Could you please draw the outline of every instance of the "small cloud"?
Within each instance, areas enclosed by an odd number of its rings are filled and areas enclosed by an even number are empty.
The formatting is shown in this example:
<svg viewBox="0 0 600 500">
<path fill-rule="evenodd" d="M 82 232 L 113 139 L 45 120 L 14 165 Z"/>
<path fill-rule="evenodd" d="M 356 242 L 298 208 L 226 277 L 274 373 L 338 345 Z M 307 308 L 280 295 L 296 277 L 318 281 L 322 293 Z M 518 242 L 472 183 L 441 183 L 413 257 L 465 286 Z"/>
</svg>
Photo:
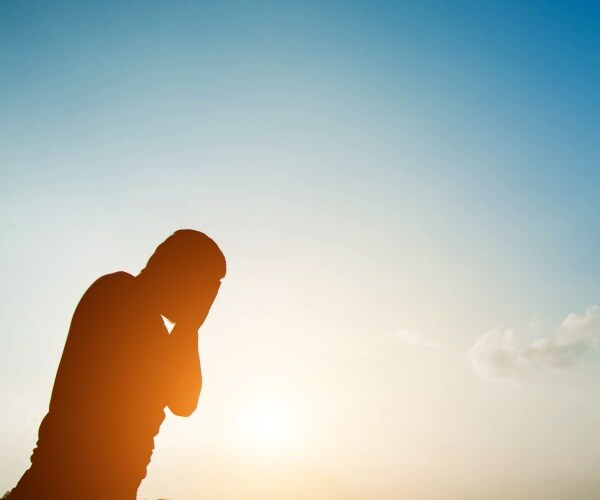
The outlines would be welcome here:
<svg viewBox="0 0 600 500">
<path fill-rule="evenodd" d="M 475 342 L 467 351 L 465 356 L 477 374 L 485 378 L 510 378 L 520 375 L 526 366 L 536 366 L 551 369 L 567 368 L 574 365 L 578 359 L 590 351 L 598 347 L 599 342 L 598 335 L 600 331 L 600 306 L 595 305 L 590 307 L 581 315 L 570 313 L 559 327 L 554 335 L 534 340 L 530 347 L 523 348 L 518 345 L 512 330 L 491 330 L 479 338 Z"/>
<path fill-rule="evenodd" d="M 474 344 L 468 349 L 465 356 L 472 366 L 475 372 L 482 378 L 510 378 L 518 375 L 521 371 L 526 363 L 521 350 L 517 344 L 513 330 L 500 331 L 502 330 L 491 330 L 476 340 Z"/>
<path fill-rule="evenodd" d="M 600 306 L 595 305 L 587 309 L 583 315 L 578 315 L 574 313 L 569 314 L 557 331 L 552 337 L 535 340 L 532 344 L 531 348 L 526 351 L 527 356 L 539 364 L 548 368 L 565 368 L 574 365 L 581 356 L 598 346 L 598 339 L 597 335 L 600 331 Z"/>
<path fill-rule="evenodd" d="M 393 333 L 392 336 L 407 345 L 416 346 L 423 346 L 429 348 L 439 348 L 440 344 L 436 342 L 427 340 L 419 334 L 413 331 L 407 330 L 401 330 Z"/>
</svg>

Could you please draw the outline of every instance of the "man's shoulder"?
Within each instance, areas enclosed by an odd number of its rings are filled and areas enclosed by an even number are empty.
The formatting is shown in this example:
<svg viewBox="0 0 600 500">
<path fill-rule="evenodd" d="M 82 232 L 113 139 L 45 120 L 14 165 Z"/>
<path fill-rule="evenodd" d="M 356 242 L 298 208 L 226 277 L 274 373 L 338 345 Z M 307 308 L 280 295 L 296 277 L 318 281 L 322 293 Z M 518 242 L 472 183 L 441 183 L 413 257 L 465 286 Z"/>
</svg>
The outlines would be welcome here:
<svg viewBox="0 0 600 500">
<path fill-rule="evenodd" d="M 90 287 L 101 288 L 118 287 L 122 287 L 133 286 L 135 281 L 135 277 L 128 273 L 123 271 L 119 271 L 104 275 L 98 278 Z"/>
<path fill-rule="evenodd" d="M 131 304 L 135 281 L 134 277 L 124 272 L 117 272 L 102 276 L 92 283 L 82 296 L 75 310 L 71 324 L 69 338 L 89 337 L 93 337 L 102 327 L 107 325 L 106 321 L 113 321 L 114 317 L 121 318 L 132 309 Z"/>
<path fill-rule="evenodd" d="M 118 300 L 125 295 L 130 295 L 135 283 L 135 277 L 123 271 L 113 272 L 102 276 L 92 283 L 83 296 L 82 301 L 86 301 L 93 300 L 94 302 L 99 300 Z"/>
</svg>

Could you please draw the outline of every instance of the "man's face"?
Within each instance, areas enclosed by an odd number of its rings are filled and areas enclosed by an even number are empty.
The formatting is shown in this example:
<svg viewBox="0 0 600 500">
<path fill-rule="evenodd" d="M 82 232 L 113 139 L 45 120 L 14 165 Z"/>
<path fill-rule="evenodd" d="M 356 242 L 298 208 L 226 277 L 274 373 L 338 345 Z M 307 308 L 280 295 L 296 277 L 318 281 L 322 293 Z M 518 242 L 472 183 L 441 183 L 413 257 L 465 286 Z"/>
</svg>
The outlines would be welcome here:
<svg viewBox="0 0 600 500">
<path fill-rule="evenodd" d="M 204 321 L 217 295 L 221 282 L 221 278 L 201 272 L 190 272 L 180 276 L 172 276 L 163 288 L 162 314 L 171 321 L 189 323 L 199 327 Z"/>
</svg>

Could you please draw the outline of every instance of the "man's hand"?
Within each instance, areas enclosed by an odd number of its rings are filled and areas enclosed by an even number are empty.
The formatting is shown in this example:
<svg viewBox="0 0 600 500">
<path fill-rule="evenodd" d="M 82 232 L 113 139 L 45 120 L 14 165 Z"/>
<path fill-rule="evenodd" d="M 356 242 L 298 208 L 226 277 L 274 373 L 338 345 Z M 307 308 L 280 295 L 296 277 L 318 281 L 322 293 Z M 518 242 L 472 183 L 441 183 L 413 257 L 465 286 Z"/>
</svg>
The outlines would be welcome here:
<svg viewBox="0 0 600 500">
<path fill-rule="evenodd" d="M 201 289 L 188 292 L 185 298 L 180 302 L 181 306 L 177 316 L 174 319 L 176 324 L 181 326 L 187 330 L 190 329 L 197 332 L 206 319 L 220 287 L 220 281 L 209 285 L 205 284 Z"/>
</svg>

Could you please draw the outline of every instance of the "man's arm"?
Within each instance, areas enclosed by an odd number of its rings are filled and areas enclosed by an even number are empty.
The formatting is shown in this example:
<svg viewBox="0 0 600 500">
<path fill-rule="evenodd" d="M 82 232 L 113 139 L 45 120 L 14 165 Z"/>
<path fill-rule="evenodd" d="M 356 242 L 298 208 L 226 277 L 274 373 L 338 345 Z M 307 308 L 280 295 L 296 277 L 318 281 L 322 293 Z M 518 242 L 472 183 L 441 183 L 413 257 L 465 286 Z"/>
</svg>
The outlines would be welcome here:
<svg viewBox="0 0 600 500">
<path fill-rule="evenodd" d="M 190 416 L 196 409 L 202 384 L 201 368 L 198 347 L 198 327 L 178 322 L 174 327 L 168 339 L 168 346 L 169 366 L 166 383 L 168 388 L 168 394 L 167 405 L 174 414 L 180 416 Z"/>
</svg>

